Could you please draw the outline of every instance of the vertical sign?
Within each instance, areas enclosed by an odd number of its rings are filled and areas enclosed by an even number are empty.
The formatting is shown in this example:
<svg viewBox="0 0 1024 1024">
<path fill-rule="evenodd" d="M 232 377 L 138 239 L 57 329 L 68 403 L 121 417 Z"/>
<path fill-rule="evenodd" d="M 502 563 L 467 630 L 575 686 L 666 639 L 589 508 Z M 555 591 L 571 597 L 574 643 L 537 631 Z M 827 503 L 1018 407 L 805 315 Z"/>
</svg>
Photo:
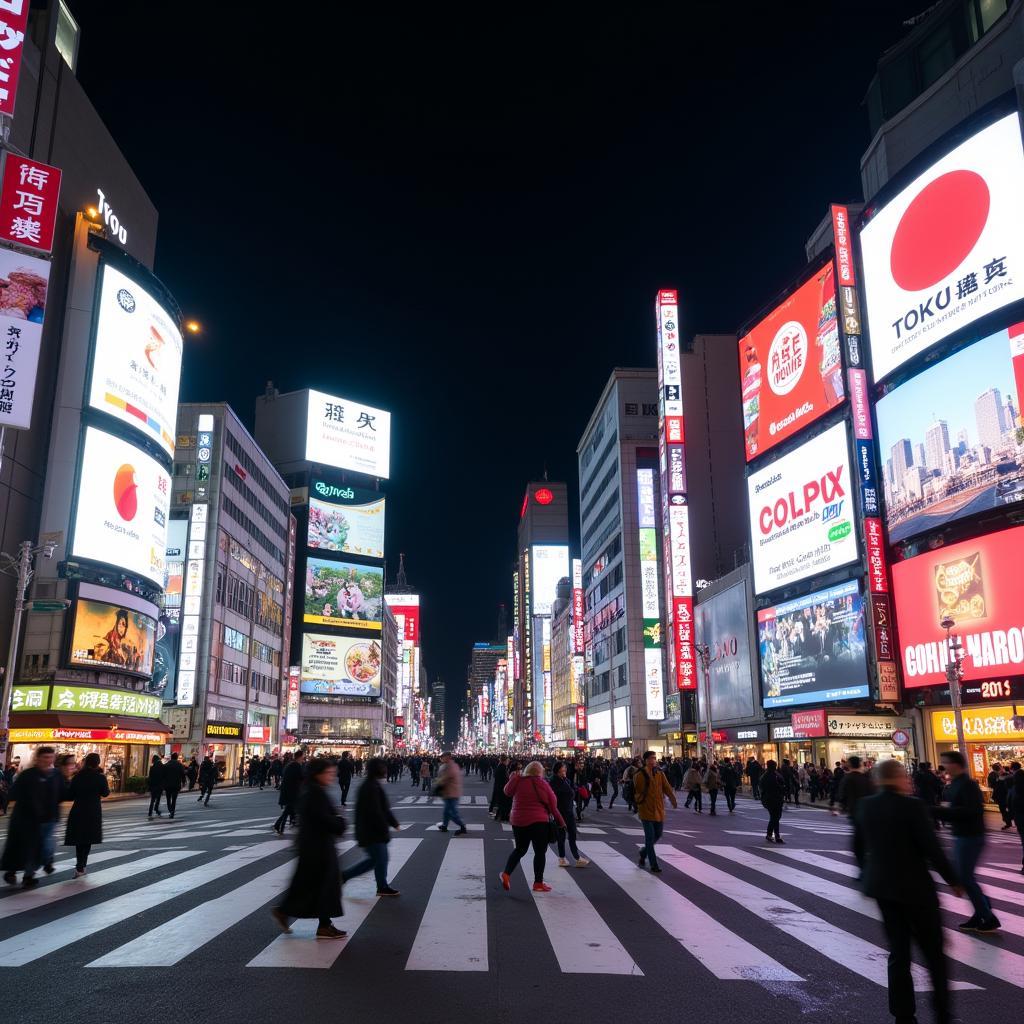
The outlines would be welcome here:
<svg viewBox="0 0 1024 1024">
<path fill-rule="evenodd" d="M 47 253 L 52 251 L 56 217 L 58 210 L 62 170 L 9 152 L 5 153 L 0 195 L 0 239 Z"/>
<path fill-rule="evenodd" d="M 669 596 L 666 618 L 672 640 L 669 649 L 671 670 L 678 690 L 695 690 L 697 685 L 693 631 L 693 597 L 690 561 L 686 484 L 680 341 L 678 318 L 678 292 L 672 288 L 658 291 L 656 303 L 656 322 L 658 341 L 659 417 L 660 432 L 659 449 L 662 489 L 662 507 L 666 554 L 664 561 L 666 592 Z"/>
<path fill-rule="evenodd" d="M 290 732 L 298 729 L 299 722 L 300 688 L 301 670 L 300 666 L 289 666 L 288 673 L 286 719 L 286 727 Z"/>
<path fill-rule="evenodd" d="M 31 0 L 0 0 L 0 82 L 0 114 L 12 117 L 14 113 L 23 48 Z"/>
<path fill-rule="evenodd" d="M 575 655 L 582 655 L 584 648 L 584 594 L 582 580 L 582 560 L 573 558 L 571 565 L 572 575 L 572 644 L 571 653 Z"/>
<path fill-rule="evenodd" d="M 855 274 L 855 263 L 847 207 L 834 204 L 831 208 L 833 227 L 837 284 L 838 320 L 842 336 L 845 340 L 847 367 L 862 368 L 861 341 L 861 314 Z"/>
<path fill-rule="evenodd" d="M 28 430 L 31 425 L 35 385 L 47 297 L 50 262 L 12 249 L 0 248 L 0 426 Z"/>
<path fill-rule="evenodd" d="M 176 696 L 176 705 L 189 707 L 195 703 L 196 683 L 199 652 L 199 639 L 208 519 L 208 504 L 196 504 L 191 507 L 188 546 L 183 587 L 181 630 L 181 639 Z"/>
<path fill-rule="evenodd" d="M 638 514 L 641 597 L 642 610 L 646 715 L 648 721 L 662 721 L 665 716 L 664 685 L 662 664 L 661 615 L 658 578 L 657 539 L 654 468 L 637 468 Z"/>
</svg>

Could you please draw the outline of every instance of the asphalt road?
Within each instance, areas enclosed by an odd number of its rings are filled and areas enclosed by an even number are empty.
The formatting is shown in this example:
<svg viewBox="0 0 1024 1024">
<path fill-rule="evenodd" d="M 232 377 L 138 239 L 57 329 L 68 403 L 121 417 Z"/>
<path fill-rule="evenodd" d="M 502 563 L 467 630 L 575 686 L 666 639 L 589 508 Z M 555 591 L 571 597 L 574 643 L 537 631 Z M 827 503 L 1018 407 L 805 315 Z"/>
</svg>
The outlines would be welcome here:
<svg viewBox="0 0 1024 1024">
<path fill-rule="evenodd" d="M 732 815 L 668 810 L 660 877 L 638 869 L 639 824 L 621 808 L 587 813 L 579 845 L 592 864 L 583 869 L 548 867 L 553 893 L 534 896 L 521 870 L 507 894 L 497 881 L 512 837 L 486 813 L 489 787 L 468 779 L 462 812 L 471 832 L 464 839 L 436 832 L 441 809 L 406 781 L 387 787 L 403 829 L 391 844 L 392 880 L 402 896 L 376 902 L 372 873 L 345 886 L 344 942 L 312 939 L 312 922 L 296 924 L 294 936 L 282 936 L 267 912 L 289 877 L 293 845 L 269 831 L 278 806 L 274 790 L 223 790 L 204 808 L 183 792 L 176 821 L 145 819 L 145 800 L 110 803 L 105 809 L 106 842 L 94 849 L 86 878 L 72 880 L 73 850 L 61 848 L 57 872 L 34 891 L 0 890 L 0 1018 L 7 1023 L 116 1024 L 143 1019 L 204 1021 L 380 1019 L 382 1014 L 419 1023 L 728 1019 L 870 1024 L 887 1021 L 884 938 L 873 904 L 856 891 L 846 822 L 817 809 L 788 810 L 783 819 L 784 849 L 764 843 L 765 811 L 748 799 Z M 1024 882 L 1016 833 L 991 835 L 980 876 L 1005 927 L 1001 935 L 984 937 L 954 933 L 967 905 L 942 888 L 956 1015 L 966 1022 L 1016 1019 L 1024 1002 Z M 921 1022 L 932 1020 L 925 993 L 919 995 Z M 345 864 L 359 854 L 345 849 Z"/>
</svg>

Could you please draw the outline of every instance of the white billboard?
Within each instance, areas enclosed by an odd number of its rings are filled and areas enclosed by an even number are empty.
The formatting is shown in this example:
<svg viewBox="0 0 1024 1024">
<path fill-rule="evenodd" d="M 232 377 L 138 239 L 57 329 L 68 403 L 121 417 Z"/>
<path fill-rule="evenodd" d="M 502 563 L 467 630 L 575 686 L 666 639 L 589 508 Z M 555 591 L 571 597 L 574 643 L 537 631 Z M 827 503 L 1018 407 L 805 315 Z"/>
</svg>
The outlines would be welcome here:
<svg viewBox="0 0 1024 1024">
<path fill-rule="evenodd" d="M 876 381 L 975 320 L 1024 297 L 1024 160 L 1018 116 L 1016 111 L 973 135 L 933 164 L 877 212 L 861 231 L 865 302 L 874 377 Z"/>
<path fill-rule="evenodd" d="M 308 394 L 306 443 L 305 457 L 308 461 L 387 480 L 390 470 L 390 413 L 345 399 L 310 390 Z"/>
<path fill-rule="evenodd" d="M 564 545 L 533 545 L 531 555 L 532 559 L 531 580 L 531 616 L 547 616 L 551 614 L 552 605 L 556 597 L 557 584 L 561 579 L 570 576 L 569 548 Z"/>
<path fill-rule="evenodd" d="M 174 451 L 176 418 L 183 346 L 180 332 L 172 317 L 141 284 L 115 267 L 103 263 L 102 268 L 89 396 L 90 406 L 113 416 L 154 440 L 171 456 Z"/>
<path fill-rule="evenodd" d="M 28 430 L 31 425 L 36 376 L 47 297 L 50 262 L 8 249 L 0 249 L 0 390 L 0 426 Z"/>
<path fill-rule="evenodd" d="M 127 573 L 145 578 L 158 586 L 163 586 L 168 511 L 170 496 L 170 477 L 153 458 L 123 440 L 89 426 L 86 430 L 77 492 L 72 555 L 117 567 Z"/>
<path fill-rule="evenodd" d="M 751 529 L 755 590 L 760 594 L 824 573 L 857 560 L 858 550 L 856 535 L 853 528 L 854 502 L 847 427 L 842 421 L 808 441 L 798 448 L 748 477 L 748 500 Z"/>
</svg>

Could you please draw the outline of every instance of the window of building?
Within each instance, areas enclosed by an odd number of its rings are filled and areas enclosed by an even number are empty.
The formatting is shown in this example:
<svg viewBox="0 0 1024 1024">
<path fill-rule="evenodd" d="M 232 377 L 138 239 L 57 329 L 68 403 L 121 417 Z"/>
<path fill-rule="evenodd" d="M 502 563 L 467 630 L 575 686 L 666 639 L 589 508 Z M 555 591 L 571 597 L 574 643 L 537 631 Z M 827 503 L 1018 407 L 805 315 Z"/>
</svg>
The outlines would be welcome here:
<svg viewBox="0 0 1024 1024">
<path fill-rule="evenodd" d="M 76 70 L 80 28 L 63 0 L 59 0 L 55 44 L 56 49 L 73 73 Z"/>
</svg>

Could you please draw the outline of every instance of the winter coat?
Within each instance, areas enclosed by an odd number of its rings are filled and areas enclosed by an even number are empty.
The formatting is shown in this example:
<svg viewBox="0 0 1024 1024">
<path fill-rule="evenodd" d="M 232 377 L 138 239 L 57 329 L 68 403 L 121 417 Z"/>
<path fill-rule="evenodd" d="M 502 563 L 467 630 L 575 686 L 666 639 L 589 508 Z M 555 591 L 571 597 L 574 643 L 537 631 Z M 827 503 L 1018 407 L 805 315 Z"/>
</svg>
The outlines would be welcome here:
<svg viewBox="0 0 1024 1024">
<path fill-rule="evenodd" d="M 446 799 L 451 799 L 461 797 L 463 790 L 463 775 L 461 767 L 454 760 L 450 760 L 442 767 L 435 784 L 435 792 Z"/>
<path fill-rule="evenodd" d="M 760 781 L 760 790 L 763 807 L 770 808 L 774 807 L 780 808 L 784 805 L 787 788 L 787 782 L 780 770 L 765 770 Z"/>
<path fill-rule="evenodd" d="M 151 765 L 148 775 L 148 787 L 151 794 L 163 793 L 164 786 L 163 763 L 158 761 Z"/>
<path fill-rule="evenodd" d="M 218 774 L 216 766 L 213 761 L 204 759 L 199 768 L 198 778 L 201 786 L 206 787 L 213 787 L 218 780 Z"/>
<path fill-rule="evenodd" d="M 504 787 L 508 780 L 509 773 L 507 765 L 503 765 L 499 763 L 494 769 L 493 778 L 493 784 L 491 798 L 491 805 L 497 805 L 502 802 Z"/>
<path fill-rule="evenodd" d="M 15 778 L 10 790 L 10 798 L 14 805 L 0 867 L 4 872 L 22 870 L 29 864 L 38 865 L 41 841 L 41 824 L 54 819 L 50 808 L 52 788 L 50 781 L 38 768 L 30 767 L 21 771 Z"/>
<path fill-rule="evenodd" d="M 634 797 L 638 810 L 638 814 L 641 820 L 664 821 L 664 797 L 667 796 L 674 807 L 678 806 L 674 793 L 664 773 L 656 769 L 652 774 L 641 768 L 634 776 Z M 697 774 L 697 786 L 701 785 Z"/>
<path fill-rule="evenodd" d="M 186 777 L 186 775 L 184 767 L 179 760 L 170 760 L 163 765 L 163 779 L 164 789 L 168 792 L 179 792 Z"/>
<path fill-rule="evenodd" d="M 73 802 L 67 821 L 64 845 L 69 846 L 102 844 L 102 818 L 101 799 L 110 795 L 107 779 L 100 769 L 83 768 L 71 780 L 69 787 L 69 796 Z"/>
<path fill-rule="evenodd" d="M 356 840 L 359 846 L 366 847 L 371 844 L 390 842 L 390 828 L 398 828 L 399 824 L 391 810 L 385 790 L 378 779 L 371 776 L 364 781 L 358 791 L 355 804 L 355 830 Z"/>
<path fill-rule="evenodd" d="M 513 799 L 510 821 L 513 826 L 524 827 L 533 824 L 546 823 L 552 815 L 560 827 L 566 828 L 565 821 L 558 807 L 553 790 L 546 780 L 537 776 L 524 776 L 514 773 L 504 788 L 505 795 Z"/>
<path fill-rule="evenodd" d="M 303 778 L 303 767 L 301 763 L 293 760 L 285 766 L 279 791 L 279 806 L 284 807 L 296 803 L 300 795 Z"/>
<path fill-rule="evenodd" d="M 700 789 L 701 785 L 701 775 L 697 768 L 691 767 L 686 772 L 683 781 L 683 788 L 689 791 Z"/>
<path fill-rule="evenodd" d="M 575 787 L 567 778 L 563 779 L 556 774 L 551 780 L 550 785 L 555 796 L 558 809 L 563 818 L 569 818 L 574 816 L 575 793 Z"/>
<path fill-rule="evenodd" d="M 705 774 L 704 779 L 704 783 L 709 793 L 710 792 L 716 792 L 719 788 L 719 773 L 710 767 Z"/>
<path fill-rule="evenodd" d="M 281 910 L 290 917 L 303 918 L 327 918 L 342 915 L 341 890 L 341 876 L 335 842 L 345 831 L 345 821 L 336 811 L 324 788 L 313 780 L 306 788 L 301 799 L 297 844 L 298 860 L 295 872 L 281 905 Z"/>
</svg>

